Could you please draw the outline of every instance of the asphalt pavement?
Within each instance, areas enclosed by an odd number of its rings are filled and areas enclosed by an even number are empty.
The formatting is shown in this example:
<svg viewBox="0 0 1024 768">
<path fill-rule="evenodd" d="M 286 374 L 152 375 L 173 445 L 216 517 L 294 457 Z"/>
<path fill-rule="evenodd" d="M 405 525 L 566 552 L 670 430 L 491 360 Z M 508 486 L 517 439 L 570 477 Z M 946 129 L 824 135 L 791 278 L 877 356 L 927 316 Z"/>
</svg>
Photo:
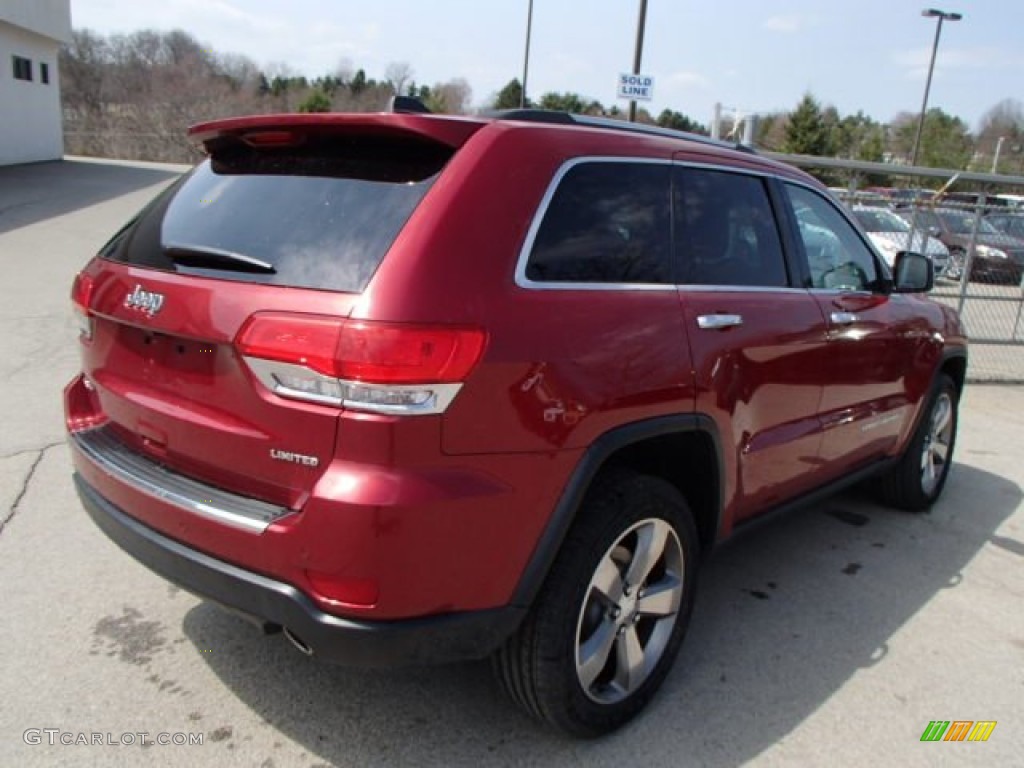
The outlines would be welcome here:
<svg viewBox="0 0 1024 768">
<path fill-rule="evenodd" d="M 485 662 L 433 668 L 374 671 L 327 666 L 299 654 L 280 636 L 262 637 L 250 625 L 171 586 L 123 554 L 96 529 L 76 501 L 63 433 L 61 389 L 77 370 L 77 348 L 67 299 L 74 274 L 118 227 L 181 169 L 149 165 L 68 161 L 0 169 L 0 339 L 0 615 L 0 692 L 0 764 L 12 766 L 77 765 L 246 766 L 652 766 L 1024 766 L 1024 387 L 970 386 L 963 403 L 957 457 L 943 500 L 927 515 L 910 515 L 885 509 L 858 495 L 842 496 L 773 521 L 719 549 L 705 568 L 690 632 L 675 669 L 650 709 L 628 728 L 598 741 L 574 742 L 537 726 L 502 699 Z M 987 742 L 920 742 L 933 720 L 997 722 Z"/>
</svg>

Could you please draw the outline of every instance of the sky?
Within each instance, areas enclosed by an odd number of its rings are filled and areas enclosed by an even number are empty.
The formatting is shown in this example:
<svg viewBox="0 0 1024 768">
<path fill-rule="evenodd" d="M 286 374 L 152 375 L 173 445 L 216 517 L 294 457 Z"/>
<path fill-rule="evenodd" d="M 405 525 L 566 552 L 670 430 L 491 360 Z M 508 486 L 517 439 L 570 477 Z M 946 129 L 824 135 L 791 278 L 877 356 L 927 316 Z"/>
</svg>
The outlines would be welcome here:
<svg viewBox="0 0 1024 768">
<path fill-rule="evenodd" d="M 921 17 L 922 0 L 649 0 L 641 71 L 654 77 L 654 98 L 643 105 L 656 114 L 667 107 L 709 124 L 716 101 L 730 114 L 792 110 L 806 91 L 845 114 L 859 111 L 886 123 L 902 111 L 919 112 L 937 21 Z M 311 77 L 335 72 L 345 63 L 381 80 L 389 63 L 408 62 L 418 83 L 432 84 L 462 76 L 472 85 L 474 103 L 482 107 L 509 79 L 522 77 L 529 0 L 97 0 L 72 0 L 72 24 L 106 34 L 180 27 L 219 52 L 245 54 L 270 72 L 284 64 L 293 72 Z M 616 102 L 618 74 L 632 70 L 639 0 L 534 0 L 527 95 L 536 99 L 546 91 L 575 91 L 609 106 Z M 943 23 L 929 104 L 961 117 L 975 130 L 984 113 L 1002 99 L 1024 99 L 1024 0 L 943 0 L 942 10 L 963 13 L 963 21 Z"/>
</svg>

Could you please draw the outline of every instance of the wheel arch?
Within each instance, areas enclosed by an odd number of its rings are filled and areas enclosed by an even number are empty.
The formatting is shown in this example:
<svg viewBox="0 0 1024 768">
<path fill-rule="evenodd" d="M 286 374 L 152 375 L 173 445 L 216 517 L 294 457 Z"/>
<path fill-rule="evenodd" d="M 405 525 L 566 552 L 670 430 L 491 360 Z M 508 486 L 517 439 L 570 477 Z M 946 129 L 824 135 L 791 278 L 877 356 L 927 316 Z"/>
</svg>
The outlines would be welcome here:
<svg viewBox="0 0 1024 768">
<path fill-rule="evenodd" d="M 967 357 L 966 350 L 957 348 L 946 350 L 943 355 L 939 368 L 938 373 L 943 373 L 950 376 L 956 386 L 958 397 L 962 395 L 966 380 L 967 362 Z"/>
<path fill-rule="evenodd" d="M 700 414 L 681 414 L 642 420 L 614 428 L 603 434 L 588 447 L 572 473 L 525 568 L 511 599 L 513 605 L 529 606 L 537 595 L 589 490 L 600 473 L 608 467 L 620 466 L 667 480 L 683 494 L 694 515 L 702 552 L 708 552 L 719 536 L 723 495 L 722 454 L 717 428 L 711 418 Z"/>
</svg>

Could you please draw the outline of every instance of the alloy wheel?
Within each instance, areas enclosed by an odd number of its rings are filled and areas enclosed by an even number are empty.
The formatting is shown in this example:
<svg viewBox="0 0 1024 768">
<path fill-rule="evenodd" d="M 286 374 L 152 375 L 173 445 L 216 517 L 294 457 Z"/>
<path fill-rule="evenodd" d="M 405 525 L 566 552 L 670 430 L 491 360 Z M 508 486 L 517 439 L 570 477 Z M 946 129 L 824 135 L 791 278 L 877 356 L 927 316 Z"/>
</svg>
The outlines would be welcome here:
<svg viewBox="0 0 1024 768">
<path fill-rule="evenodd" d="M 602 557 L 589 582 L 577 622 L 576 641 L 576 671 L 579 682 L 588 697 L 596 702 L 610 704 L 623 700 L 640 687 L 663 656 L 675 625 L 683 594 L 684 557 L 679 539 L 672 527 L 664 520 L 652 518 L 637 522 L 624 532 Z"/>
</svg>

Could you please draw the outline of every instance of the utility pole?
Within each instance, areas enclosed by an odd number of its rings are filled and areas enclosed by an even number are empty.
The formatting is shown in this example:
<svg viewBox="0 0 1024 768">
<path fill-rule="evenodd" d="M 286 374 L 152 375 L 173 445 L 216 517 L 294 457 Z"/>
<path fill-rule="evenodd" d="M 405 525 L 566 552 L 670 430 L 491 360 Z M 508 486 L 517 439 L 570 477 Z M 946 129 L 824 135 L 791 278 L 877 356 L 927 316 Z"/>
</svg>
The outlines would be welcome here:
<svg viewBox="0 0 1024 768">
<path fill-rule="evenodd" d="M 527 84 L 529 61 L 531 36 L 532 28 L 533 0 L 529 0 L 528 7 L 528 14 L 523 71 L 523 75 L 521 91 L 520 108 L 525 108 L 527 99 Z"/>
<path fill-rule="evenodd" d="M 647 0 L 640 0 L 639 14 L 637 27 L 633 73 L 635 75 L 639 75 L 641 70 L 642 55 L 646 18 Z M 629 110 L 629 122 L 636 122 L 637 103 L 635 99 L 630 101 Z"/>
</svg>

